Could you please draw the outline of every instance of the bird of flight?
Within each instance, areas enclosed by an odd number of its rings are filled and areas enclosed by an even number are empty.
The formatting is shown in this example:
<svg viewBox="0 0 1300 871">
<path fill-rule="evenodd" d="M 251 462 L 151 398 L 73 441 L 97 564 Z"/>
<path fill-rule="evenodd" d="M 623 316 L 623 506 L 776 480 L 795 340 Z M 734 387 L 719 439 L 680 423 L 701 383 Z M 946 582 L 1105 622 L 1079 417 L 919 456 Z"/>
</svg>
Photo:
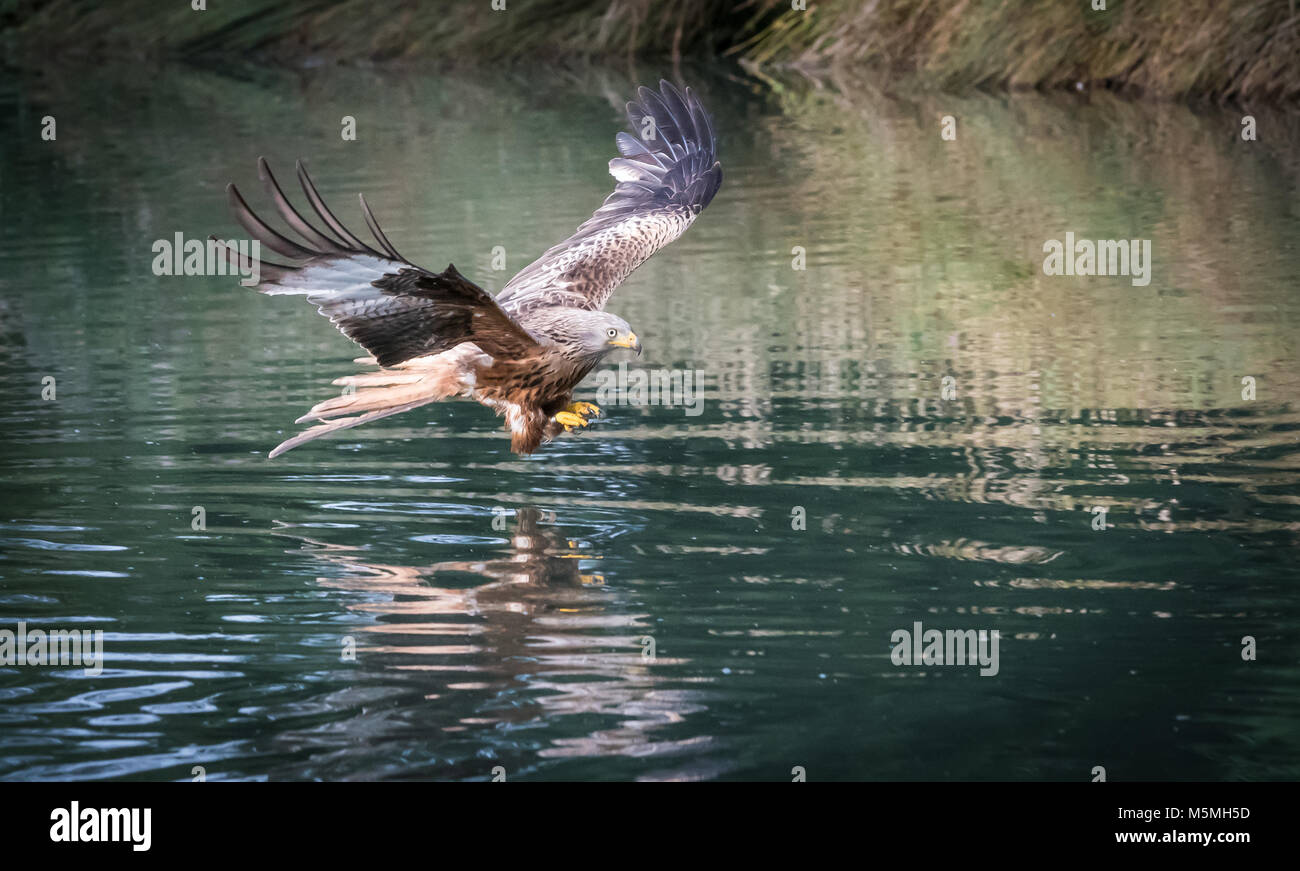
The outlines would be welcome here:
<svg viewBox="0 0 1300 871">
<path fill-rule="evenodd" d="M 634 135 L 619 133 L 615 140 L 620 155 L 608 164 L 617 185 L 598 210 L 571 235 L 514 276 L 495 298 L 450 266 L 440 274 L 415 265 L 396 252 L 361 196 L 362 212 L 379 250 L 362 242 L 332 214 L 299 161 L 296 172 L 307 199 L 324 228 L 307 221 L 288 201 L 264 159 L 259 159 L 259 176 L 282 219 L 300 238 L 298 242 L 278 232 L 253 213 L 233 184 L 226 188 L 235 218 L 260 243 L 293 263 L 260 262 L 259 291 L 273 295 L 303 295 L 343 333 L 371 354 L 357 361 L 378 365 L 378 370 L 334 380 L 356 390 L 319 403 L 296 422 L 320 422 L 278 445 L 269 459 L 318 437 L 452 397 L 469 398 L 504 414 L 513 452 L 527 455 L 560 433 L 584 426 L 601 411 L 592 403 L 572 401 L 572 391 L 607 353 L 623 347 L 641 353 L 640 339 L 622 318 L 602 310 L 612 293 L 634 269 L 685 231 L 718 192 L 722 178 L 712 119 L 689 88 L 683 93 L 664 80 L 658 92 L 642 86 L 626 110 Z M 253 265 L 228 244 L 225 255 L 245 272 Z"/>
</svg>

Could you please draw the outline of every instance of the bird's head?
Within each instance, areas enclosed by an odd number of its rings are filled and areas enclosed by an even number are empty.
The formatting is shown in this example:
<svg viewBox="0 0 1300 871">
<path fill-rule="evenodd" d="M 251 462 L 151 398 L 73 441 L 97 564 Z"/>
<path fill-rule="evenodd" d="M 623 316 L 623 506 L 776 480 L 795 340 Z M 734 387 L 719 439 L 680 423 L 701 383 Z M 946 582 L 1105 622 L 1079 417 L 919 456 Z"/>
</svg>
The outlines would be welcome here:
<svg viewBox="0 0 1300 871">
<path fill-rule="evenodd" d="M 614 350 L 624 348 L 632 350 L 640 355 L 642 347 L 638 338 L 627 323 L 621 318 L 608 312 L 593 312 L 583 311 L 576 319 L 576 339 L 583 355 L 598 358 Z"/>
</svg>

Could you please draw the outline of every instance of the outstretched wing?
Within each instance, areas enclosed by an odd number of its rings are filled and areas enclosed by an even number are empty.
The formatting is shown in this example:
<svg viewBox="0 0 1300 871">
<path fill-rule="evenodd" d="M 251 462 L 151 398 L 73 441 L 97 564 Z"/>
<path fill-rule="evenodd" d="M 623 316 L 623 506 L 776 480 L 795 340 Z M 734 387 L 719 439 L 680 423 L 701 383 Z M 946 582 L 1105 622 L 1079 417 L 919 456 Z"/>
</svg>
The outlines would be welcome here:
<svg viewBox="0 0 1300 871">
<path fill-rule="evenodd" d="M 570 236 L 517 274 L 496 298 L 500 306 L 517 315 L 541 306 L 563 306 L 593 310 L 602 309 L 612 292 L 631 272 L 661 248 L 680 236 L 715 195 L 723 180 L 711 118 L 689 87 L 684 95 L 666 81 L 661 81 L 659 93 L 643 87 L 638 90 L 638 101 L 627 104 L 628 117 L 635 136 L 620 132 L 615 140 L 621 156 L 610 161 L 610 171 L 618 185 L 602 206 Z"/>
<path fill-rule="evenodd" d="M 366 222 L 382 252 L 366 245 L 337 220 L 320 196 L 300 161 L 296 170 L 306 198 L 327 231 L 308 222 L 285 197 L 264 159 L 259 158 L 259 175 L 280 216 L 302 241 L 290 239 L 261 220 L 248 206 L 233 183 L 227 187 L 231 208 L 240 224 L 264 246 L 296 263 L 282 264 L 259 259 L 260 280 L 257 286 L 262 293 L 303 295 L 343 333 L 371 353 L 381 366 L 392 366 L 416 357 L 440 352 L 470 341 L 495 358 L 515 358 L 529 353 L 538 347 L 532 336 L 500 308 L 489 293 L 464 277 L 451 265 L 439 274 L 414 265 L 398 254 L 376 222 L 363 196 L 360 201 Z M 253 265 L 232 246 L 224 244 L 227 257 L 246 273 Z"/>
</svg>

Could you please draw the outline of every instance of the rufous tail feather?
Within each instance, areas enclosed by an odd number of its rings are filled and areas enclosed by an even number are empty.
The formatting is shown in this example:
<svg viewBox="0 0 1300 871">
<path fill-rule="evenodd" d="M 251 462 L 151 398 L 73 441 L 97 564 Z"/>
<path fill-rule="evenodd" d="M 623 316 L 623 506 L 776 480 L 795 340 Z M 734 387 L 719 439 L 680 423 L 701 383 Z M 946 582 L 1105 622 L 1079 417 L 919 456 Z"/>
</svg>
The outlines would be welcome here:
<svg viewBox="0 0 1300 871">
<path fill-rule="evenodd" d="M 383 370 L 378 372 L 343 377 L 335 380 L 335 384 L 366 388 L 322 401 L 295 422 L 325 421 L 283 442 L 268 454 L 269 460 L 304 443 L 334 432 L 350 428 L 403 412 L 446 398 L 456 392 L 456 385 L 443 373 L 424 372 L 420 373 Z"/>
</svg>

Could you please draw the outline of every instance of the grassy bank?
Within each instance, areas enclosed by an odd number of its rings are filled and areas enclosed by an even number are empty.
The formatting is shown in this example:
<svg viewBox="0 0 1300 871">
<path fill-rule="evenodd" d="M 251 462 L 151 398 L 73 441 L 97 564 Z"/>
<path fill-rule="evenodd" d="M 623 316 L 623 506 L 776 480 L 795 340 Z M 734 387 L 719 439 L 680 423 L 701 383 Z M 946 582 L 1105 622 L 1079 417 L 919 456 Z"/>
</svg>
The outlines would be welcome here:
<svg viewBox="0 0 1300 871">
<path fill-rule="evenodd" d="M 1293 101 L 1300 97 L 1300 15 L 1295 0 L 1107 0 L 1104 12 L 1085 0 L 815 0 L 806 11 L 792 9 L 788 0 L 506 0 L 506 11 L 493 10 L 490 0 L 448 0 L 439 4 L 374 0 L 208 0 L 206 11 L 192 11 L 189 3 L 130 0 L 93 4 L 68 0 L 9 0 L 0 4 L 0 30 L 11 58 L 26 65 L 68 52 L 121 57 L 171 55 L 217 59 L 236 57 L 295 65 L 326 62 L 504 63 L 522 59 L 613 60 L 629 58 L 727 55 L 766 66 L 791 66 L 810 72 L 872 67 L 919 73 L 946 88 L 985 86 L 1021 88 L 1108 87 L 1158 96 Z"/>
</svg>

